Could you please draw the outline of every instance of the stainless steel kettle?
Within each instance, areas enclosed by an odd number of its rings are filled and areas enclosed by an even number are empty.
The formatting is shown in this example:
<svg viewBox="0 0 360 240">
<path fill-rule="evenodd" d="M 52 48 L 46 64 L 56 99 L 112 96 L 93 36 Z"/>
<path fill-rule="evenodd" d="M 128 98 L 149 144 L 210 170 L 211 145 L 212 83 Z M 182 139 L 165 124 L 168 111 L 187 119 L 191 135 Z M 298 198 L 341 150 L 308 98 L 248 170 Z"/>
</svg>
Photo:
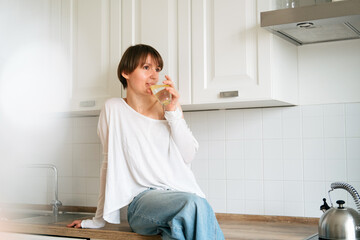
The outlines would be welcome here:
<svg viewBox="0 0 360 240">
<path fill-rule="evenodd" d="M 327 206 L 326 199 L 323 199 L 324 203 L 320 208 L 324 213 L 320 219 L 318 228 L 319 232 L 319 239 L 329 239 L 333 240 L 337 239 L 356 240 L 360 239 L 360 197 L 356 190 L 349 184 L 341 182 L 336 182 L 331 184 L 331 190 L 329 190 L 329 198 L 331 203 L 331 207 Z M 358 211 L 351 208 L 344 207 L 345 201 L 339 199 L 336 203 L 340 206 L 334 208 L 331 201 L 330 192 L 337 188 L 341 188 L 347 190 L 351 195 L 354 199 Z"/>
</svg>

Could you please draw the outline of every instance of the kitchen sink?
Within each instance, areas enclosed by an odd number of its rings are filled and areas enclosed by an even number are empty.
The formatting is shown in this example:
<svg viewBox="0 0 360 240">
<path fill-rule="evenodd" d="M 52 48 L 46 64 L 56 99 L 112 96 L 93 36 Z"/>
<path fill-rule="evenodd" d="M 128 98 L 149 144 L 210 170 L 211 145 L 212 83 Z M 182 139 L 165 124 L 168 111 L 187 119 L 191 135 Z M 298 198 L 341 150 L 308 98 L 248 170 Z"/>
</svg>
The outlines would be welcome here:
<svg viewBox="0 0 360 240">
<path fill-rule="evenodd" d="M 73 212 L 61 212 L 55 217 L 51 211 L 41 211 L 21 210 L 15 211 L 8 211 L 0 213 L 0 221 L 7 221 L 19 223 L 45 224 L 60 222 L 70 222 L 77 219 L 84 219 L 91 218 L 95 215 L 93 213 Z"/>
</svg>

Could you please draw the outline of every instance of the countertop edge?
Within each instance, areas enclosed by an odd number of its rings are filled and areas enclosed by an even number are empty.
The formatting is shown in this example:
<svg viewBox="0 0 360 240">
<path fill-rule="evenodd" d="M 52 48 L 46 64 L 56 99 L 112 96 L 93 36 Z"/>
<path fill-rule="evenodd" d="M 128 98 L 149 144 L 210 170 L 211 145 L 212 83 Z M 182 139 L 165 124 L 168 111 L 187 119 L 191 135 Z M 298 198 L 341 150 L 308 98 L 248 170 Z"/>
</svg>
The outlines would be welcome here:
<svg viewBox="0 0 360 240">
<path fill-rule="evenodd" d="M 44 224 L 11 222 L 5 221 L 0 221 L 0 232 L 4 232 L 28 234 L 32 234 L 56 236 L 60 236 L 84 238 L 89 238 L 115 240 L 128 240 L 130 239 L 139 240 L 143 239 L 148 240 L 161 240 L 160 236 L 143 236 L 131 231 L 129 227 L 120 226 L 120 228 L 116 225 L 108 224 L 105 228 L 95 229 L 79 229 L 66 227 L 67 222 L 63 222 Z M 270 227 L 278 224 L 280 226 L 296 226 L 302 228 L 314 228 L 314 226 L 318 224 L 319 218 L 294 217 L 282 216 L 254 215 L 234 214 L 222 213 L 215 213 L 220 225 L 225 224 L 231 224 L 232 227 L 227 227 L 233 229 L 235 225 L 239 230 L 244 229 L 243 226 L 247 224 L 252 225 L 261 223 L 265 226 Z"/>
<path fill-rule="evenodd" d="M 302 217 L 285 216 L 265 215 L 256 215 L 238 214 L 220 213 L 216 213 L 216 217 L 219 221 L 223 220 L 244 221 L 249 221 L 270 222 L 282 222 L 293 223 L 308 224 L 315 225 L 313 224 L 318 224 L 320 218 Z"/>
<path fill-rule="evenodd" d="M 67 228 L 63 226 L 46 225 L 36 224 L 7 223 L 1 223 L 0 232 L 7 232 L 29 234 L 49 235 L 54 236 L 63 236 L 83 238 L 92 238 L 107 239 L 122 240 L 126 240 L 133 239 L 131 240 L 156 239 L 161 239 L 156 236 L 143 236 L 133 232 L 119 231 L 113 230 L 91 229 L 85 229 Z"/>
</svg>

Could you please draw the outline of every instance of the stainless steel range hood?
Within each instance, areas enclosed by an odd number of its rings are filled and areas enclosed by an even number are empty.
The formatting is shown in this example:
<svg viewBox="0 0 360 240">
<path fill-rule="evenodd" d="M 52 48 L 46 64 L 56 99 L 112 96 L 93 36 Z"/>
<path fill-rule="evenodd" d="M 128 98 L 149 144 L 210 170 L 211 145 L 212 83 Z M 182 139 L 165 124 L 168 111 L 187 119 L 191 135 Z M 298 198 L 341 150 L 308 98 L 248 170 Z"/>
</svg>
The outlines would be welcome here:
<svg viewBox="0 0 360 240">
<path fill-rule="evenodd" d="M 310 44 L 315 43 L 360 38 L 360 0 L 349 0 L 347 1 L 343 1 L 324 3 L 316 5 L 285 9 L 263 12 L 261 14 L 261 26 L 275 34 L 291 42 L 296 45 Z"/>
</svg>

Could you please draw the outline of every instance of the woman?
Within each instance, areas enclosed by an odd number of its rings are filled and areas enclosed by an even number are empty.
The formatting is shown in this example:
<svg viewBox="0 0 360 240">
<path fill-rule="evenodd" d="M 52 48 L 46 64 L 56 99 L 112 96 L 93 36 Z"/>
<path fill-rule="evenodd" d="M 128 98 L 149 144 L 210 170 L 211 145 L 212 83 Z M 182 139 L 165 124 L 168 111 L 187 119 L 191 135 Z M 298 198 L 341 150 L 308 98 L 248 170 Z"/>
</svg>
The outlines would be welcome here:
<svg viewBox="0 0 360 240">
<path fill-rule="evenodd" d="M 128 48 L 121 59 L 118 69 L 118 75 L 121 82 L 127 90 L 127 97 L 109 99 L 106 103 L 99 116 L 98 131 L 103 147 L 104 158 L 101 169 L 101 180 L 99 200 L 95 217 L 90 220 L 76 220 L 67 227 L 98 228 L 105 226 L 105 221 L 114 224 L 120 223 L 120 208 L 128 205 L 128 222 L 134 232 L 144 235 L 152 235 L 161 234 L 162 239 L 195 239 L 204 240 L 224 238 L 213 211 L 197 183 L 189 165 L 193 159 L 198 148 L 198 144 L 185 122 L 179 102 L 179 94 L 175 89 L 172 80 L 167 76 L 163 83 L 170 86 L 165 89 L 172 94 L 172 101 L 166 106 L 161 105 L 151 91 L 150 87 L 158 82 L 159 74 L 163 67 L 163 61 L 159 53 L 151 46 L 140 44 Z"/>
</svg>

